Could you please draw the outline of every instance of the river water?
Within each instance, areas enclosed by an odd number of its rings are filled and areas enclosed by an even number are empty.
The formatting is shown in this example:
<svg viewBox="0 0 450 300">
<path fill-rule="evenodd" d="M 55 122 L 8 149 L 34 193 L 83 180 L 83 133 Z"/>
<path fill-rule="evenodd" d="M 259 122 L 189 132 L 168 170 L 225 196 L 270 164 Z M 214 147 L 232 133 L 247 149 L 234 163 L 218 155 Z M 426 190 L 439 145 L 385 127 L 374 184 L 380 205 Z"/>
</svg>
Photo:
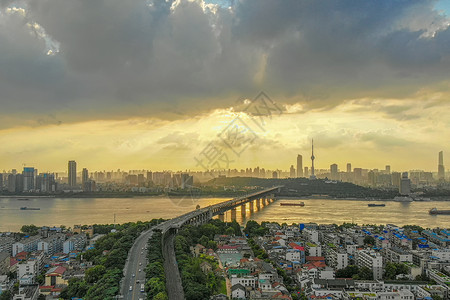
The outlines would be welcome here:
<svg viewBox="0 0 450 300">
<path fill-rule="evenodd" d="M 0 198 L 0 231 L 19 231 L 22 225 L 28 224 L 53 226 L 64 225 L 71 228 L 76 224 L 113 224 L 115 217 L 116 223 L 120 223 L 150 220 L 154 218 L 171 218 L 193 210 L 197 204 L 203 207 L 230 199 L 229 198 L 173 199 L 162 197 L 138 197 L 134 198 L 30 198 L 26 200 L 20 200 L 13 198 Z M 345 222 L 352 222 L 360 224 L 390 224 L 403 225 L 408 224 L 431 228 L 438 227 L 450 227 L 450 215 L 432 215 L 428 213 L 429 209 L 436 207 L 440 209 L 450 209 L 450 202 L 420 202 L 404 203 L 389 201 L 379 201 L 375 203 L 385 203 L 386 207 L 367 207 L 368 201 L 317 199 L 287 200 L 281 199 L 256 211 L 251 215 L 247 204 L 246 218 L 242 218 L 240 208 L 237 209 L 236 218 L 239 223 L 251 219 L 258 221 L 271 221 L 291 223 L 303 223 L 312 222 L 328 224 L 332 223 L 341 224 Z M 295 202 L 303 201 L 306 206 L 280 206 L 279 202 Z M 39 208 L 41 210 L 20 210 L 20 207 Z M 225 216 L 228 221 L 232 218 L 229 211 Z"/>
</svg>

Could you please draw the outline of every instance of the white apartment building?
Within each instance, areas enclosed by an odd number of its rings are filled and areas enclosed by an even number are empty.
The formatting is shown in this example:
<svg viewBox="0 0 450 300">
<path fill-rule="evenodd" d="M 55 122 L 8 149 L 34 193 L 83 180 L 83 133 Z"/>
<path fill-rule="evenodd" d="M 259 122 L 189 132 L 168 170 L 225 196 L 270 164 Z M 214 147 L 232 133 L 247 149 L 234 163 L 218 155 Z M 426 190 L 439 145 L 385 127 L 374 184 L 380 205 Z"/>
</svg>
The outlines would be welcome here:
<svg viewBox="0 0 450 300">
<path fill-rule="evenodd" d="M 37 251 L 37 246 L 40 239 L 40 236 L 34 236 L 26 238 L 25 238 L 16 243 L 12 244 L 12 256 L 15 256 L 22 251 L 29 252 Z"/>
<path fill-rule="evenodd" d="M 336 249 L 328 248 L 327 251 L 326 257 L 328 265 L 338 270 L 338 269 L 342 269 L 348 266 L 348 255 L 346 252 L 337 250 Z"/>
<path fill-rule="evenodd" d="M 366 267 L 373 270 L 373 279 L 376 280 L 382 279 L 383 273 L 383 259 L 381 255 L 380 254 L 373 251 L 363 250 L 361 250 L 356 252 L 356 262 L 358 267 Z"/>
<path fill-rule="evenodd" d="M 385 249 L 385 258 L 387 261 L 395 263 L 408 262 L 412 263 L 413 262 L 413 258 L 412 253 L 407 252 L 399 248 L 395 247 L 391 248 Z"/>
</svg>

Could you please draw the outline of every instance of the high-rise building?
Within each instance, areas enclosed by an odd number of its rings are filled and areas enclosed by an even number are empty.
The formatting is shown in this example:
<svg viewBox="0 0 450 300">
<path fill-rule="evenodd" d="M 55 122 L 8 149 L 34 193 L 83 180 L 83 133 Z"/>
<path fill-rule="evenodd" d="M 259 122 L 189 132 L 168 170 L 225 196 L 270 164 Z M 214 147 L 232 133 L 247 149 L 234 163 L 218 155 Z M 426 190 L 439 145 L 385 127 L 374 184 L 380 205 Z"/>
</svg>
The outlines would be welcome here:
<svg viewBox="0 0 450 300">
<path fill-rule="evenodd" d="M 400 187 L 401 175 L 402 174 L 398 172 L 394 172 L 391 174 L 392 180 L 392 185 L 398 187 Z"/>
<path fill-rule="evenodd" d="M 315 158 L 314 153 L 313 138 L 312 141 L 312 152 L 311 159 L 312 163 L 311 170 L 311 174 L 310 179 L 316 179 L 314 165 L 314 160 Z"/>
<path fill-rule="evenodd" d="M 445 179 L 445 171 L 443 159 L 443 151 L 441 151 L 439 152 L 438 163 L 438 180 L 442 180 L 441 181 Z"/>
<path fill-rule="evenodd" d="M 338 165 L 336 164 L 332 164 L 331 166 L 330 164 L 330 168 L 331 178 L 333 180 L 337 180 L 338 178 Z"/>
<path fill-rule="evenodd" d="M 361 184 L 363 180 L 362 169 L 363 168 L 355 168 L 353 169 L 354 175 L 354 183 L 357 184 Z"/>
<path fill-rule="evenodd" d="M 85 184 L 89 179 L 89 174 L 87 169 L 85 168 L 83 168 L 82 173 L 82 184 L 83 188 Z"/>
<path fill-rule="evenodd" d="M 295 169 L 293 165 L 291 165 L 290 168 L 290 178 L 295 178 L 296 176 Z"/>
<path fill-rule="evenodd" d="M 307 178 L 309 174 L 308 166 L 307 168 L 305 165 L 304 170 L 304 177 L 306 177 Z"/>
<path fill-rule="evenodd" d="M 411 182 L 409 178 L 408 177 L 408 172 L 403 172 L 402 175 L 402 177 L 400 181 L 399 193 L 402 195 L 409 195 L 411 192 Z"/>
<path fill-rule="evenodd" d="M 75 161 L 69 161 L 68 164 L 68 183 L 70 187 L 75 187 L 77 183 L 77 165 Z"/>
<path fill-rule="evenodd" d="M 277 171 L 273 171 L 272 173 L 272 177 L 273 179 L 277 179 L 278 177 L 278 172 Z"/>
<path fill-rule="evenodd" d="M 299 154 L 297 157 L 297 177 L 303 177 L 303 168 L 302 159 L 302 155 Z"/>
<path fill-rule="evenodd" d="M 351 173 L 352 171 L 351 163 L 347 163 L 347 173 Z"/>
<path fill-rule="evenodd" d="M 35 169 L 32 167 L 24 167 L 22 175 L 23 175 L 23 191 L 27 192 L 31 191 L 35 189 Z M 17 184 L 16 187 L 17 189 Z"/>
<path fill-rule="evenodd" d="M 388 175 L 389 174 L 391 173 L 391 169 L 390 165 L 386 165 L 385 167 L 385 171 Z"/>
<path fill-rule="evenodd" d="M 8 181 L 8 192 L 12 193 L 16 192 L 16 179 L 14 174 L 9 174 L 7 179 Z"/>
</svg>

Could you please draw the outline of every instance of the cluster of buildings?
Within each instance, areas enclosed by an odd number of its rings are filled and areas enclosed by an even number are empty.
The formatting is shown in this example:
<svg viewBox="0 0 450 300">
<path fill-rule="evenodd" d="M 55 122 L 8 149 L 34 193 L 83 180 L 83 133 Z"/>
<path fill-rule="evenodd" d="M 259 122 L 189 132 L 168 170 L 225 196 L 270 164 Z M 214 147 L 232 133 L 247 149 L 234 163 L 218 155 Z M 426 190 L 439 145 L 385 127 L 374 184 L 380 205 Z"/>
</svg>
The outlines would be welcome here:
<svg viewBox="0 0 450 300">
<path fill-rule="evenodd" d="M 0 294 L 8 290 L 12 292 L 14 300 L 36 300 L 40 294 L 44 295 L 49 299 L 58 299 L 60 293 L 68 284 L 70 278 L 84 278 L 85 271 L 93 264 L 76 258 L 82 251 L 94 247 L 95 243 L 102 235 L 94 235 L 93 228 L 75 225 L 73 230 L 54 227 L 40 227 L 38 234 L 33 236 L 27 236 L 17 233 L 0 233 Z M 19 289 L 15 292 L 14 285 L 18 285 Z"/>
<path fill-rule="evenodd" d="M 351 163 L 347 163 L 345 170 L 340 170 L 337 164 L 331 164 L 329 169 L 314 169 L 314 161 L 315 157 L 313 153 L 311 157 L 312 163 L 311 168 L 303 167 L 303 159 L 302 155 L 297 155 L 297 168 L 291 165 L 289 172 L 279 172 L 273 176 L 274 178 L 285 177 L 296 178 L 294 177 L 319 178 L 327 178 L 330 180 L 348 182 L 359 185 L 375 187 L 398 188 L 402 194 L 407 194 L 406 182 L 409 181 L 409 185 L 413 184 L 418 187 L 430 186 L 438 184 L 442 185 L 446 180 L 445 169 L 443 159 L 443 151 L 440 151 L 438 157 L 438 167 L 437 172 L 428 172 L 421 170 L 411 170 L 408 172 L 391 172 L 391 165 L 386 165 L 384 170 L 376 169 L 352 168 Z"/>
<path fill-rule="evenodd" d="M 277 271 L 272 264 L 258 258 L 253 257 L 253 253 L 251 247 L 249 246 L 245 237 L 225 235 L 216 235 L 214 240 L 217 244 L 217 249 L 215 252 L 211 249 L 207 249 L 199 243 L 190 249 L 195 257 L 201 254 L 213 256 L 220 262 L 221 270 L 226 279 L 229 293 L 231 299 L 292 299 L 288 290 L 283 283 L 283 278 L 278 275 Z M 207 262 L 203 262 L 200 267 L 206 272 L 211 271 L 210 267 Z M 230 299 L 223 295 L 216 295 L 213 299 Z"/>
<path fill-rule="evenodd" d="M 258 245 L 263 248 L 273 263 L 284 270 L 298 286 L 300 292 L 306 295 L 308 299 L 427 299 L 437 296 L 447 300 L 450 295 L 450 231 L 445 229 L 423 230 L 421 233 L 390 224 L 383 227 L 358 226 L 344 227 L 339 227 L 335 225 L 319 225 L 312 223 L 299 226 L 281 226 L 273 223 L 265 225 L 270 228 L 270 234 L 255 239 Z M 349 266 L 356 266 L 360 269 L 364 268 L 369 271 L 368 278 L 362 278 L 358 275 L 347 278 L 338 278 L 337 272 Z M 403 264 L 407 273 L 398 274 L 393 278 L 387 279 L 385 272 L 387 263 Z M 367 240 L 373 241 L 372 245 L 367 244 Z M 245 299 L 251 299 L 247 293 Z"/>
<path fill-rule="evenodd" d="M 314 161 L 315 157 L 313 152 L 311 158 L 311 167 L 303 166 L 303 158 L 301 154 L 297 156 L 296 168 L 292 164 L 289 170 L 270 170 L 258 167 L 242 169 L 191 171 L 180 172 L 164 171 L 153 172 L 148 170 L 110 171 L 98 171 L 89 173 L 88 169 L 83 168 L 81 172 L 77 172 L 77 161 L 69 161 L 67 172 L 53 173 L 46 172 L 40 173 L 33 167 L 24 167 L 22 173 L 14 169 L 0 174 L 0 190 L 16 193 L 30 192 L 51 193 L 64 191 L 69 192 L 92 192 L 97 191 L 120 192 L 151 192 L 163 189 L 184 189 L 192 187 L 196 183 L 205 182 L 216 177 L 244 177 L 267 178 L 317 178 L 348 182 L 364 186 L 387 188 L 397 188 L 401 194 L 406 195 L 410 193 L 411 185 L 419 188 L 429 186 L 445 186 L 446 176 L 442 150 L 438 157 L 438 172 L 428 172 L 421 170 L 411 170 L 407 172 L 391 172 L 391 167 L 387 164 L 384 170 L 376 169 L 352 168 L 351 163 L 347 163 L 345 171 L 339 169 L 338 164 L 332 164 L 329 169 L 320 169 L 314 168 Z"/>
</svg>

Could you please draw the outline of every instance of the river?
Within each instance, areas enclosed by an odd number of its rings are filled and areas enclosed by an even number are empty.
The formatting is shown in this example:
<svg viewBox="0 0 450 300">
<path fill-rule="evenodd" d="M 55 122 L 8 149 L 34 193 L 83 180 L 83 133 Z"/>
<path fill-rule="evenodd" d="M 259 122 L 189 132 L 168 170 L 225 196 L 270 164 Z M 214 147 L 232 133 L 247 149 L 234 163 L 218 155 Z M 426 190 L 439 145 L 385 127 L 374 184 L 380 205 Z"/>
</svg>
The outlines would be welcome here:
<svg viewBox="0 0 450 300">
<path fill-rule="evenodd" d="M 20 200 L 13 198 L 0 198 L 0 231 L 19 231 L 22 225 L 28 224 L 53 226 L 64 225 L 71 228 L 76 224 L 113 224 L 115 217 L 116 223 L 120 223 L 150 220 L 154 218 L 171 218 L 193 210 L 197 204 L 203 207 L 223 201 L 228 200 L 229 198 L 173 199 L 162 197 L 106 198 L 31 198 L 27 200 Z M 250 219 L 258 221 L 270 221 L 292 223 L 303 223 L 312 222 L 328 224 L 332 223 L 341 224 L 345 222 L 352 222 L 360 224 L 385 224 L 392 223 L 398 225 L 408 224 L 431 228 L 438 227 L 450 227 L 450 215 L 431 215 L 427 212 L 434 207 L 441 209 L 450 209 L 450 202 L 420 202 L 404 203 L 389 201 L 379 201 L 375 203 L 385 203 L 386 207 L 367 207 L 368 201 L 317 199 L 287 200 L 280 199 L 257 212 L 255 204 L 255 212 L 251 215 L 247 208 L 247 214 L 245 218 L 241 217 L 240 209 L 237 210 L 237 222 L 244 222 Z M 288 202 L 303 201 L 306 206 L 280 206 L 279 201 Z M 20 207 L 39 208 L 41 210 L 20 210 Z M 226 219 L 231 220 L 231 212 L 226 213 Z"/>
</svg>

